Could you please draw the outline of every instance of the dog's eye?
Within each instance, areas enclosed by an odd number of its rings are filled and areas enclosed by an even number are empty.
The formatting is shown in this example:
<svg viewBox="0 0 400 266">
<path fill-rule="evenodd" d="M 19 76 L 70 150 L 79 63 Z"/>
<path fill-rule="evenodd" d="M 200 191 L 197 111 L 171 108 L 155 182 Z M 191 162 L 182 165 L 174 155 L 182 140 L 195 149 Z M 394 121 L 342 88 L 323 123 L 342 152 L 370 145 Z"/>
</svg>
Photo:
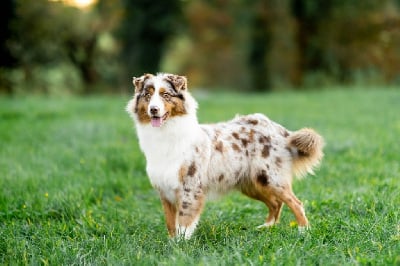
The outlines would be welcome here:
<svg viewBox="0 0 400 266">
<path fill-rule="evenodd" d="M 162 97 L 167 100 L 171 98 L 171 95 L 168 93 L 166 92 L 162 94 Z"/>
<path fill-rule="evenodd" d="M 149 101 L 151 97 L 151 94 L 149 93 L 145 93 L 144 97 L 146 101 Z"/>
</svg>

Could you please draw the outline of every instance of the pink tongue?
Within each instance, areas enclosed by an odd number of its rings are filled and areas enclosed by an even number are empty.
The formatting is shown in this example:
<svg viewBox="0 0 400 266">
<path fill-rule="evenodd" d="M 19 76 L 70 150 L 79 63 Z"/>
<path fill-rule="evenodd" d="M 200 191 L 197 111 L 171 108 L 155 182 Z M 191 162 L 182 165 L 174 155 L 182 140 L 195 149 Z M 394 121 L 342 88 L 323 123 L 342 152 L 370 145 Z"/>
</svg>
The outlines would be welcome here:
<svg viewBox="0 0 400 266">
<path fill-rule="evenodd" d="M 162 119 L 159 117 L 155 117 L 151 118 L 151 125 L 154 127 L 160 127 L 162 122 Z"/>
</svg>

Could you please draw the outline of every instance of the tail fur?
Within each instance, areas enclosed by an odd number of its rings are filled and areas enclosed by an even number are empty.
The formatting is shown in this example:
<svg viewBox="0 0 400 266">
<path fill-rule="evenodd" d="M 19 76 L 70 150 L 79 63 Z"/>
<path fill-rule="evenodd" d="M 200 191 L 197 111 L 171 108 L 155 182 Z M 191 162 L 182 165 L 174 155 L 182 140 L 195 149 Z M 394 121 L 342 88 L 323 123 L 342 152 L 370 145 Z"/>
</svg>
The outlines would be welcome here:
<svg viewBox="0 0 400 266">
<path fill-rule="evenodd" d="M 299 130 L 292 133 L 288 138 L 288 147 L 290 148 L 293 158 L 293 163 L 292 167 L 294 175 L 299 178 L 304 177 L 307 173 L 314 174 L 313 169 L 319 165 L 323 156 L 323 151 L 324 142 L 322 137 L 316 132 L 312 129 L 308 128 L 304 128 Z"/>
</svg>

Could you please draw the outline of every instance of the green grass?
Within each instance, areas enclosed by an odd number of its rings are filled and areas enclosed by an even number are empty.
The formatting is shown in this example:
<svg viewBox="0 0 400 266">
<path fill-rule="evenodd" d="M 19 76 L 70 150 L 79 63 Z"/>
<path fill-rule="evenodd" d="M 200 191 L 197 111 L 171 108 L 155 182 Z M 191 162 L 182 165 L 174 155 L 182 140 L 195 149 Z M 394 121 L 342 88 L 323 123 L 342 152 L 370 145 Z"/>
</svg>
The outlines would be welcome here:
<svg viewBox="0 0 400 266">
<path fill-rule="evenodd" d="M 76 264 L 153 265 L 375 265 L 400 265 L 400 92 L 395 90 L 353 90 L 334 89 L 319 92 L 258 94 L 248 95 L 222 93 L 199 95 L 199 119 L 203 122 L 212 122 L 229 119 L 238 113 L 262 112 L 290 129 L 311 126 L 318 130 L 326 139 L 325 159 L 316 175 L 294 183 L 294 191 L 304 203 L 312 229 L 302 236 L 290 224 L 295 219 L 286 206 L 283 210 L 281 223 L 270 229 L 258 231 L 254 228 L 263 222 L 268 210 L 262 204 L 235 193 L 208 203 L 193 239 L 180 242 L 169 241 L 158 196 L 151 187 L 145 173 L 145 160 L 139 150 L 131 120 L 123 110 L 129 97 L 104 96 L 85 98 L 0 98 L 0 264 L 65 265 Z"/>
</svg>

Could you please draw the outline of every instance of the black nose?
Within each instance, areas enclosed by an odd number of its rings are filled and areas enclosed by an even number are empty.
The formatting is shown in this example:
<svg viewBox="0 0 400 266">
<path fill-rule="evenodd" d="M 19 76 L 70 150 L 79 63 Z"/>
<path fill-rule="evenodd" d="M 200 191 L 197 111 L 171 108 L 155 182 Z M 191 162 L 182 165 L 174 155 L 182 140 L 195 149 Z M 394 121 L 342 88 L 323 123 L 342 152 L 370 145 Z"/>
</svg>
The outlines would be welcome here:
<svg viewBox="0 0 400 266">
<path fill-rule="evenodd" d="M 150 114 L 153 115 L 157 115 L 159 112 L 159 107 L 155 106 L 151 106 L 150 109 Z"/>
</svg>

